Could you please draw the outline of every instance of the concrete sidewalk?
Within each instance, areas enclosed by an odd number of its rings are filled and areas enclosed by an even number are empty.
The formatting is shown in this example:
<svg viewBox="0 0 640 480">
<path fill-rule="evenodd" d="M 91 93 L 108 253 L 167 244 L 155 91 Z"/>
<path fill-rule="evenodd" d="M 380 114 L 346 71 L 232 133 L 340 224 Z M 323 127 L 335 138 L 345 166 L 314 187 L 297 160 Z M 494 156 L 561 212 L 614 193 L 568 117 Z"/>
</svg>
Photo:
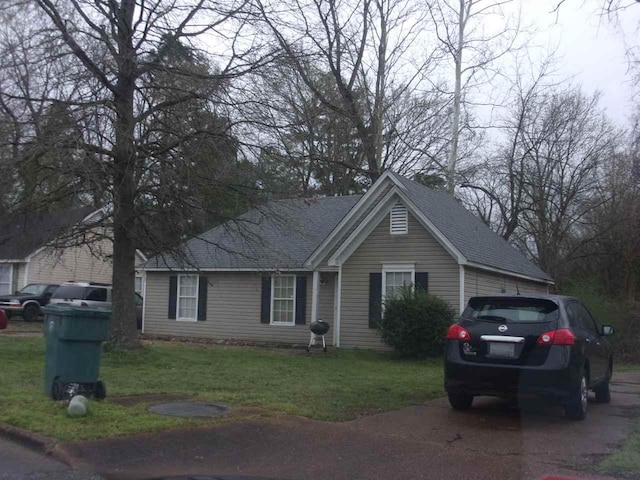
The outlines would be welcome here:
<svg viewBox="0 0 640 480">
<path fill-rule="evenodd" d="M 583 423 L 565 420 L 561 407 L 547 406 L 535 411 L 521 413 L 511 408 L 507 402 L 493 399 L 479 399 L 470 412 L 457 412 L 450 409 L 445 399 L 344 423 L 330 423 L 289 416 L 225 424 L 215 427 L 197 428 L 83 443 L 58 445 L 55 451 L 75 467 L 96 472 L 109 479 L 140 479 L 174 475 L 236 475 L 257 476 L 292 480 L 399 479 L 532 479 L 554 474 L 584 478 L 603 478 L 588 474 L 595 465 L 625 439 L 631 431 L 640 406 L 640 372 L 617 373 L 612 389 L 613 401 L 608 405 L 590 403 L 588 417 Z"/>
</svg>

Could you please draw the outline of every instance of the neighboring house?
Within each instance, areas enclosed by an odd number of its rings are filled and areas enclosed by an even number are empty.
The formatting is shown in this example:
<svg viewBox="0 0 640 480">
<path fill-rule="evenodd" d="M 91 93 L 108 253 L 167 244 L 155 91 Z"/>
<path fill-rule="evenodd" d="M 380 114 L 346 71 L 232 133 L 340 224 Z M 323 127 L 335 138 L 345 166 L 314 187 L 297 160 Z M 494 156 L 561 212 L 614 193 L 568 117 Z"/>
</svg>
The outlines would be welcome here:
<svg viewBox="0 0 640 480">
<path fill-rule="evenodd" d="M 146 273 L 146 302 L 143 331 L 148 334 L 306 344 L 309 337 L 308 323 L 320 318 L 332 324 L 332 344 L 339 347 L 383 348 L 375 326 L 382 313 L 384 298 L 403 284 L 416 284 L 445 299 L 460 313 L 470 296 L 502 292 L 547 292 L 554 280 L 468 211 L 448 192 L 428 188 L 391 172 L 385 172 L 365 195 L 271 202 L 183 244 L 179 262 L 172 256 L 151 258 L 142 268 Z"/>
<path fill-rule="evenodd" d="M 92 207 L 83 207 L 24 215 L 0 225 L 0 295 L 12 293 L 30 283 L 61 283 L 69 281 L 79 281 L 112 283 L 112 266 L 110 258 L 112 253 L 112 243 L 106 239 L 95 242 L 91 246 L 85 245 L 71 246 L 61 249 L 59 244 L 65 242 L 65 237 L 75 226 L 89 221 L 95 215 L 101 213 Z M 143 262 L 147 259 L 138 251 L 136 265 Z M 136 285 L 142 282 L 142 275 L 137 274 Z"/>
</svg>

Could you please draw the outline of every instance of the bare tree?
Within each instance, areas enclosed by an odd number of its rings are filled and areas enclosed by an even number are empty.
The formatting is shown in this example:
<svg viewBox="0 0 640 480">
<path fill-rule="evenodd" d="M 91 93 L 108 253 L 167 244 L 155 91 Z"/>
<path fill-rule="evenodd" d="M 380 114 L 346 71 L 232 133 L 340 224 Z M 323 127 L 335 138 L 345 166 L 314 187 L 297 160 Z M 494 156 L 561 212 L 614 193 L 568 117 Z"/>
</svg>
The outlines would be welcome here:
<svg viewBox="0 0 640 480">
<path fill-rule="evenodd" d="M 471 91 L 491 81 L 495 74 L 492 68 L 499 59 L 516 48 L 516 41 L 520 32 L 520 22 L 519 15 L 513 19 L 503 9 L 514 2 L 510 0 L 437 0 L 428 4 L 430 16 L 443 50 L 452 59 L 454 70 L 454 79 L 451 128 L 451 144 L 446 168 L 447 188 L 453 194 L 455 190 L 460 138 L 463 131 L 471 127 L 464 117 L 466 106 L 471 104 Z M 501 25 L 497 30 L 491 30 L 486 27 L 490 20 Z"/>
<path fill-rule="evenodd" d="M 597 193 L 601 179 L 601 170 L 614 154 L 621 135 L 605 116 L 599 105 L 599 95 L 587 96 L 577 88 L 544 85 L 544 77 L 538 77 L 525 89 L 520 90 L 512 113 L 506 141 L 494 158 L 490 159 L 478 177 L 478 182 L 464 185 L 475 192 L 471 202 L 488 223 L 492 223 L 502 236 L 516 244 L 533 258 L 547 271 L 553 275 L 562 275 L 564 264 L 571 257 L 576 246 L 574 240 L 587 226 L 589 213 L 598 205 Z"/>
<path fill-rule="evenodd" d="M 413 91 L 425 69 L 433 64 L 437 52 L 425 53 L 419 58 L 412 58 L 412 49 L 422 34 L 421 15 L 414 2 L 403 0 L 307 0 L 288 7 L 279 2 L 260 2 L 263 21 L 306 86 L 324 107 L 346 119 L 352 126 L 362 147 L 366 165 L 366 174 L 372 182 L 390 165 L 383 165 L 387 126 L 387 117 L 392 106 L 409 92 Z M 323 88 L 317 83 L 318 71 L 327 72 L 332 83 L 331 89 Z M 337 92 L 337 96 L 330 96 L 327 92 Z"/>
<path fill-rule="evenodd" d="M 227 131 L 219 122 L 181 123 L 176 129 L 168 119 L 172 111 L 195 101 L 210 102 L 214 94 L 224 96 L 224 82 L 252 71 L 268 59 L 269 52 L 255 41 L 247 40 L 249 4 L 246 0 L 198 0 L 192 6 L 167 0 L 144 1 L 140 0 L 26 0 L 13 2 L 3 13 L 25 19 L 26 12 L 37 15 L 41 22 L 30 38 L 41 61 L 36 63 L 31 56 L 23 65 L 31 73 L 46 63 L 60 67 L 62 61 L 71 68 L 57 70 L 62 87 L 56 91 L 11 95 L 26 102 L 43 102 L 47 109 L 54 102 L 69 109 L 71 118 L 85 127 L 73 146 L 96 160 L 85 172 L 93 189 L 107 195 L 108 207 L 100 223 L 113 233 L 113 311 L 112 342 L 127 347 L 136 345 L 134 295 L 135 249 L 142 246 L 159 246 L 158 230 L 149 223 L 146 207 L 158 208 L 159 201 L 178 191 L 189 191 L 158 179 L 149 171 L 179 167 L 194 172 L 197 162 L 186 160 L 176 165 L 173 161 L 181 156 L 174 154 L 190 142 Z M 194 68 L 194 62 L 166 61 L 157 53 L 168 45 L 199 53 L 215 68 Z M 221 187 L 223 183 L 215 170 L 202 169 L 202 182 Z M 173 209 L 195 207 L 187 195 L 184 203 L 173 198 L 169 204 Z M 182 175 L 190 181 L 197 177 L 182 170 Z M 216 41 L 216 50 L 210 51 L 206 46 Z M 203 89 L 203 82 L 215 87 Z"/>
</svg>

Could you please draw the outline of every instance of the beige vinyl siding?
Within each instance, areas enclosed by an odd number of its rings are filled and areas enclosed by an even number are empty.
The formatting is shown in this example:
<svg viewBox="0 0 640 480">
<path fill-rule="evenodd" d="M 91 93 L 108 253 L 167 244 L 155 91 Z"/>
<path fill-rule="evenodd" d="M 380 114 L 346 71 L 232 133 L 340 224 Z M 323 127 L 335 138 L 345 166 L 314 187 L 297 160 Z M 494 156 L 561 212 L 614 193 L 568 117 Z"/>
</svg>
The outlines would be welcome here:
<svg viewBox="0 0 640 480">
<path fill-rule="evenodd" d="M 147 272 L 146 300 L 144 326 L 144 334 L 222 339 L 229 339 L 281 343 L 308 344 L 310 335 L 309 326 L 311 315 L 312 275 L 307 273 L 307 295 L 305 319 L 305 325 L 283 326 L 260 323 L 262 273 L 227 272 L 200 273 L 208 278 L 207 308 L 206 321 L 192 322 L 179 321 L 168 318 L 169 279 L 175 273 Z M 327 284 L 319 286 L 319 316 L 333 325 L 333 309 L 334 282 L 328 278 Z M 325 339 L 331 344 L 331 334 Z M 330 301 L 331 308 L 323 306 Z"/>
<path fill-rule="evenodd" d="M 333 334 L 334 312 L 335 304 L 334 304 L 337 273 L 320 273 L 321 276 L 324 280 L 319 287 L 318 310 L 318 320 L 322 320 L 330 323 L 332 329 L 324 340 L 333 344 Z M 308 281 L 308 289 L 311 289 L 312 282 Z"/>
<path fill-rule="evenodd" d="M 44 282 L 51 282 L 60 283 L 68 281 L 88 281 L 106 283 L 112 283 L 112 265 L 110 261 L 98 258 L 92 254 L 92 249 L 101 255 L 110 255 L 112 251 L 112 244 L 108 241 L 103 241 L 99 245 L 72 247 L 61 250 L 46 249 L 39 252 L 32 257 L 29 265 L 28 276 L 29 283 Z"/>
<path fill-rule="evenodd" d="M 383 263 L 415 263 L 415 272 L 429 272 L 429 292 L 446 299 L 457 312 L 459 308 L 459 267 L 456 261 L 419 223 L 409 212 L 409 230 L 407 235 L 391 235 L 388 213 L 384 218 L 347 261 L 343 264 L 340 345 L 344 347 L 372 348 L 379 349 L 384 348 L 375 329 L 369 329 L 369 273 L 381 272 Z"/>
<path fill-rule="evenodd" d="M 465 305 L 471 296 L 475 296 L 490 295 L 498 293 L 515 293 L 519 290 L 522 293 L 546 293 L 548 287 L 545 283 L 526 280 L 502 274 L 494 273 L 474 268 L 465 267 Z"/>
</svg>

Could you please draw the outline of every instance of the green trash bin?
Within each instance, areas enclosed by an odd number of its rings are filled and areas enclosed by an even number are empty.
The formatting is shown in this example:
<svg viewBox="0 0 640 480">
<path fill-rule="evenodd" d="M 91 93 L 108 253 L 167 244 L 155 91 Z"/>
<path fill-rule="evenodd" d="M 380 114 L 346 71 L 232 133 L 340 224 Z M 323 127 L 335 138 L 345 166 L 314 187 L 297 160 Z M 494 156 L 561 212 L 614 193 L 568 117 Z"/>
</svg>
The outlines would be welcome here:
<svg viewBox="0 0 640 480">
<path fill-rule="evenodd" d="M 45 315 L 44 330 L 46 341 L 45 372 L 45 394 L 57 401 L 78 394 L 106 398 L 106 387 L 99 379 L 99 373 L 102 342 L 108 338 L 110 328 L 111 314 L 110 309 L 78 307 L 63 305 L 51 305 L 42 309 Z"/>
</svg>

